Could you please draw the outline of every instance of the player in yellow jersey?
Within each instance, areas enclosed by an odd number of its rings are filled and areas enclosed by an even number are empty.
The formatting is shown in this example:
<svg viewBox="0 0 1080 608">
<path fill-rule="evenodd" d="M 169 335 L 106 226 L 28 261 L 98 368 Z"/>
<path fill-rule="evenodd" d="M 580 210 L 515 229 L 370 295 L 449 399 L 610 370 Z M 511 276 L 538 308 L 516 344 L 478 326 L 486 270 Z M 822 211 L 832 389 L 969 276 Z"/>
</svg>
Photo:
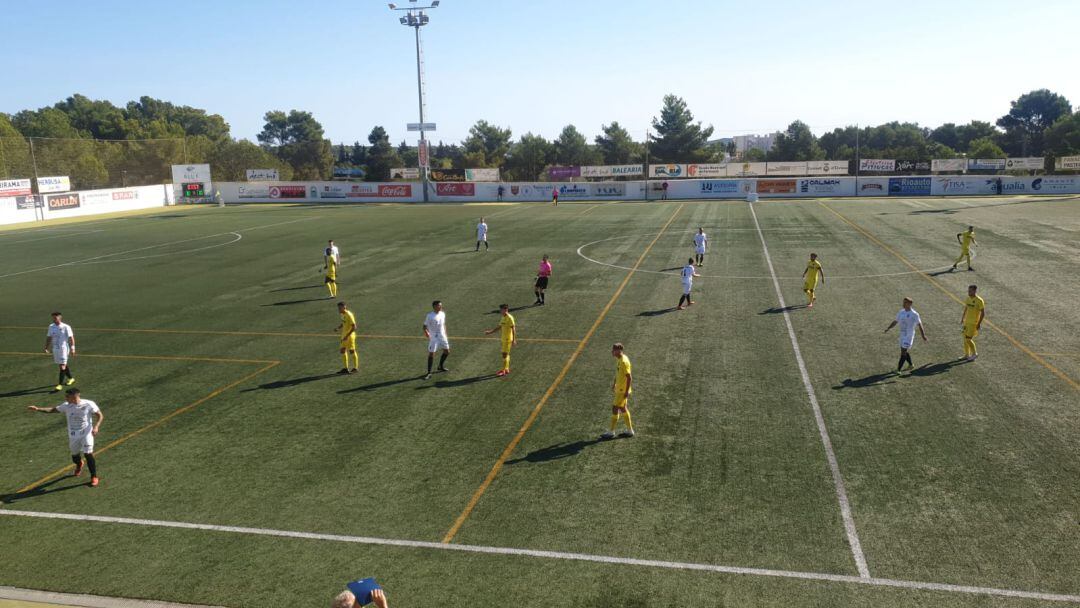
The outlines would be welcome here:
<svg viewBox="0 0 1080 608">
<path fill-rule="evenodd" d="M 338 293 L 337 282 L 336 284 L 338 261 L 337 256 L 328 254 L 324 258 L 325 277 L 324 282 L 328 289 L 330 298 L 336 297 Z M 326 252 L 330 252 L 329 247 Z"/>
<path fill-rule="evenodd" d="M 804 286 L 803 290 L 806 294 L 808 298 L 808 302 L 807 307 L 812 308 L 816 299 L 816 287 L 820 279 L 821 284 L 824 285 L 824 272 L 821 264 L 817 259 L 817 253 L 810 253 L 810 259 L 803 274 L 804 280 Z"/>
<path fill-rule="evenodd" d="M 632 390 L 632 384 L 631 363 L 629 359 L 624 353 L 624 346 L 620 343 L 615 343 L 612 347 L 612 355 L 617 361 L 617 368 L 613 386 L 613 396 L 612 413 L 609 431 L 602 434 L 601 439 L 611 439 L 615 436 L 614 432 L 621 417 L 625 415 L 627 430 L 619 436 L 626 437 L 634 437 L 635 435 L 628 406 L 628 400 Z"/>
<path fill-rule="evenodd" d="M 341 374 L 358 373 L 359 359 L 356 347 L 356 322 L 354 314 L 349 311 L 345 302 L 339 302 L 337 306 L 340 314 L 341 323 L 336 330 L 341 332 L 340 337 L 340 352 L 342 356 L 344 367 L 337 373 Z M 352 354 L 355 362 L 354 366 L 350 370 L 349 363 L 349 354 Z"/>
<path fill-rule="evenodd" d="M 969 226 L 966 232 L 956 234 L 956 237 L 961 246 L 961 252 L 959 256 L 955 261 L 950 270 L 956 270 L 958 264 L 966 258 L 968 271 L 974 270 L 971 264 L 971 245 L 977 245 L 973 226 Z"/>
<path fill-rule="evenodd" d="M 965 357 L 966 361 L 974 361 L 978 356 L 974 339 L 978 334 L 985 315 L 985 303 L 982 297 L 977 295 L 977 286 L 973 284 L 968 286 L 968 296 L 965 300 L 961 320 Z"/>
<path fill-rule="evenodd" d="M 502 367 L 495 375 L 501 377 L 510 374 L 510 356 L 511 348 L 517 344 L 516 323 L 514 318 L 509 312 L 509 308 L 508 304 L 501 304 L 499 307 L 501 318 L 497 327 L 484 331 L 487 336 L 497 331 L 501 331 L 501 351 L 503 363 Z"/>
</svg>

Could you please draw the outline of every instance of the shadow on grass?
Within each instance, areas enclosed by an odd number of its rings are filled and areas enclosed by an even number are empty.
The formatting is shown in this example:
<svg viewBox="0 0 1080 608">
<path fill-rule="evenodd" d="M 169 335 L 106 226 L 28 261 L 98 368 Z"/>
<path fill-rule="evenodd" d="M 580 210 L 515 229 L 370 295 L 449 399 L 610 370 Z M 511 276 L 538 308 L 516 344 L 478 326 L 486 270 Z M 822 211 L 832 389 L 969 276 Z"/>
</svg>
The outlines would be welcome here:
<svg viewBox="0 0 1080 608">
<path fill-rule="evenodd" d="M 8 494 L 0 495 L 0 504 L 10 504 L 22 500 L 82 487 L 88 487 L 90 482 L 89 479 L 60 487 L 51 487 L 65 480 L 77 479 L 74 475 L 69 474 L 39 485 L 27 491 Z"/>
<path fill-rule="evenodd" d="M 534 302 L 533 304 L 511 307 L 507 310 L 511 313 L 533 308 L 537 306 Z M 487 315 L 496 314 L 500 313 L 499 309 L 488 311 Z"/>
<path fill-rule="evenodd" d="M 478 253 L 478 250 L 461 250 L 463 251 L 458 251 L 448 252 L 447 255 L 454 255 L 470 253 Z"/>
<path fill-rule="evenodd" d="M 451 380 L 437 381 L 430 385 L 417 387 L 415 390 L 424 390 L 432 388 L 451 388 L 464 386 L 493 379 L 498 377 L 492 372 L 491 374 L 480 375 L 456 380 Z"/>
<path fill-rule="evenodd" d="M 295 287 L 281 288 L 268 291 L 271 293 L 293 291 L 309 289 L 317 288 L 324 286 L 321 284 L 314 285 L 302 286 Z"/>
<path fill-rule="evenodd" d="M 270 390 L 283 388 L 287 388 L 312 382 L 330 378 L 340 375 L 344 376 L 344 374 L 336 373 L 325 374 L 298 378 L 277 381 L 261 384 L 256 387 L 242 390 L 241 392 L 249 392 L 259 390 Z"/>
<path fill-rule="evenodd" d="M 19 397 L 30 395 L 43 394 L 49 394 L 55 392 L 53 389 L 53 385 L 46 385 L 48 386 L 43 386 L 19 390 L 0 394 L 0 398 Z"/>
<path fill-rule="evenodd" d="M 525 462 L 534 463 L 548 462 L 579 455 L 584 449 L 603 442 L 599 439 L 593 439 L 591 440 L 580 440 L 575 442 L 555 444 L 550 446 L 533 451 L 520 458 L 507 461 L 506 464 L 511 465 Z"/>
<path fill-rule="evenodd" d="M 783 307 L 773 307 L 765 310 L 759 313 L 759 315 L 776 314 L 780 314 L 791 311 L 806 308 L 808 307 L 807 304 L 798 304 L 796 305 L 790 305 Z"/>
<path fill-rule="evenodd" d="M 277 302 L 269 304 L 263 304 L 262 307 L 295 305 L 312 302 L 321 302 L 331 300 L 334 298 L 329 296 L 327 297 L 315 298 L 287 301 Z"/>
<path fill-rule="evenodd" d="M 839 390 L 847 388 L 863 388 L 894 383 L 895 381 L 896 372 L 890 371 L 888 372 L 871 375 L 857 379 L 853 379 L 849 378 L 844 380 L 838 385 L 832 387 L 833 390 Z"/>
<path fill-rule="evenodd" d="M 647 311 L 640 312 L 637 316 L 642 317 L 654 317 L 659 316 L 673 312 L 679 309 L 676 307 L 669 307 L 669 308 Z"/>
<path fill-rule="evenodd" d="M 381 382 L 366 385 L 344 390 L 338 391 L 339 394 L 344 394 L 362 391 L 370 391 L 406 383 L 422 379 L 424 375 L 419 375 L 400 379 Z"/>
<path fill-rule="evenodd" d="M 953 367 L 967 363 L 967 359 L 958 359 L 945 362 L 923 365 L 910 371 L 910 376 L 923 377 L 935 376 L 950 371 Z"/>
<path fill-rule="evenodd" d="M 677 266 L 679 267 L 675 267 L 660 269 L 659 272 L 667 272 L 680 270 L 685 267 L 683 266 Z"/>
</svg>

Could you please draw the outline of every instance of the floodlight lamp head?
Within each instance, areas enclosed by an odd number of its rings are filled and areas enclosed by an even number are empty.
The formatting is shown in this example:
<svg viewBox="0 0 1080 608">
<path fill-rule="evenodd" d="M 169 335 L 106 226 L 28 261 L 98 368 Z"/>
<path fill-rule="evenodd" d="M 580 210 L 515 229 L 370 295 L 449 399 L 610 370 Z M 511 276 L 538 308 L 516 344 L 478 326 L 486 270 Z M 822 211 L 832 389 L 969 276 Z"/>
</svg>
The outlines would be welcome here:
<svg viewBox="0 0 1080 608">
<path fill-rule="evenodd" d="M 408 25 L 408 19 L 405 17 L 401 17 L 400 19 L 399 17 L 399 22 L 403 25 Z"/>
<path fill-rule="evenodd" d="M 389 3 L 388 5 L 391 10 L 396 10 L 397 8 L 396 4 L 394 3 Z"/>
<path fill-rule="evenodd" d="M 431 8 L 436 8 L 439 6 L 440 2 L 440 0 L 433 0 L 431 6 Z"/>
</svg>

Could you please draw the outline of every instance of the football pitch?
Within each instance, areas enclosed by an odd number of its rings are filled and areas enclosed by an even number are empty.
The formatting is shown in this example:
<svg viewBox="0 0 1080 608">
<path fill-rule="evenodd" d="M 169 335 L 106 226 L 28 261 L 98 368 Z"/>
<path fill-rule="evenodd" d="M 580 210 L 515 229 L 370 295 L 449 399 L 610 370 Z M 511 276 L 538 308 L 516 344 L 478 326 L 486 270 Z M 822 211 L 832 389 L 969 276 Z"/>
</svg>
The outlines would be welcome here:
<svg viewBox="0 0 1080 608">
<path fill-rule="evenodd" d="M 349 579 L 376 576 L 395 606 L 1001 606 L 1080 605 L 1080 197 L 699 201 L 536 204 L 181 207 L 103 219 L 0 231 L 0 586 L 226 606 L 325 606 Z M 27 405 L 56 406 L 56 366 L 41 349 L 53 309 L 73 326 L 80 354 L 71 361 L 78 388 L 106 414 L 97 442 L 101 486 L 70 476 L 63 417 L 30 413 Z M 340 294 L 359 320 L 360 373 L 339 376 L 338 313 L 322 282 L 322 249 L 331 237 L 341 247 Z M 599 441 L 610 419 L 613 342 L 623 342 L 633 365 L 632 413 L 637 437 Z M 434 298 L 444 301 L 452 350 L 446 371 L 424 381 L 427 344 L 420 328 Z M 897 328 L 883 334 L 906 296 L 913 299 L 930 340 L 913 346 L 914 370 L 897 375 Z M 961 362 L 961 303 L 971 282 L 987 302 L 977 361 Z M 688 310 L 675 310 L 692 235 L 701 226 L 712 241 Z M 496 328 L 499 303 L 509 303 L 520 332 L 509 377 L 494 377 L 501 364 Z M 805 308 L 801 276 L 810 252 L 817 252 L 826 276 L 813 309 Z M 955 235 L 970 225 L 976 229 L 975 272 L 948 271 L 959 250 Z M 545 306 L 532 306 L 535 271 L 545 253 L 555 266 Z M 478 217 L 488 218 L 491 250 L 474 252 Z"/>
</svg>

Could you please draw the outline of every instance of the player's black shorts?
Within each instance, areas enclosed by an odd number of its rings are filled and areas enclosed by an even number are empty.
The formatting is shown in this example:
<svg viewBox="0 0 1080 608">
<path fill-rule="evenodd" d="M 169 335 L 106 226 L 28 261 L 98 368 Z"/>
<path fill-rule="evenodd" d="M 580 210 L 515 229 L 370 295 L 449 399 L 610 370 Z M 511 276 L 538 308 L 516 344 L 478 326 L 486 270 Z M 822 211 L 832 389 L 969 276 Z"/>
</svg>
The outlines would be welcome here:
<svg viewBox="0 0 1080 608">
<path fill-rule="evenodd" d="M 541 276 L 536 278 L 535 287 L 538 289 L 546 289 L 548 286 L 548 281 L 549 277 L 545 276 Z"/>
<path fill-rule="evenodd" d="M 331 278 L 327 276 L 325 277 L 324 278 L 324 284 L 327 284 L 336 282 L 336 279 Z"/>
</svg>

